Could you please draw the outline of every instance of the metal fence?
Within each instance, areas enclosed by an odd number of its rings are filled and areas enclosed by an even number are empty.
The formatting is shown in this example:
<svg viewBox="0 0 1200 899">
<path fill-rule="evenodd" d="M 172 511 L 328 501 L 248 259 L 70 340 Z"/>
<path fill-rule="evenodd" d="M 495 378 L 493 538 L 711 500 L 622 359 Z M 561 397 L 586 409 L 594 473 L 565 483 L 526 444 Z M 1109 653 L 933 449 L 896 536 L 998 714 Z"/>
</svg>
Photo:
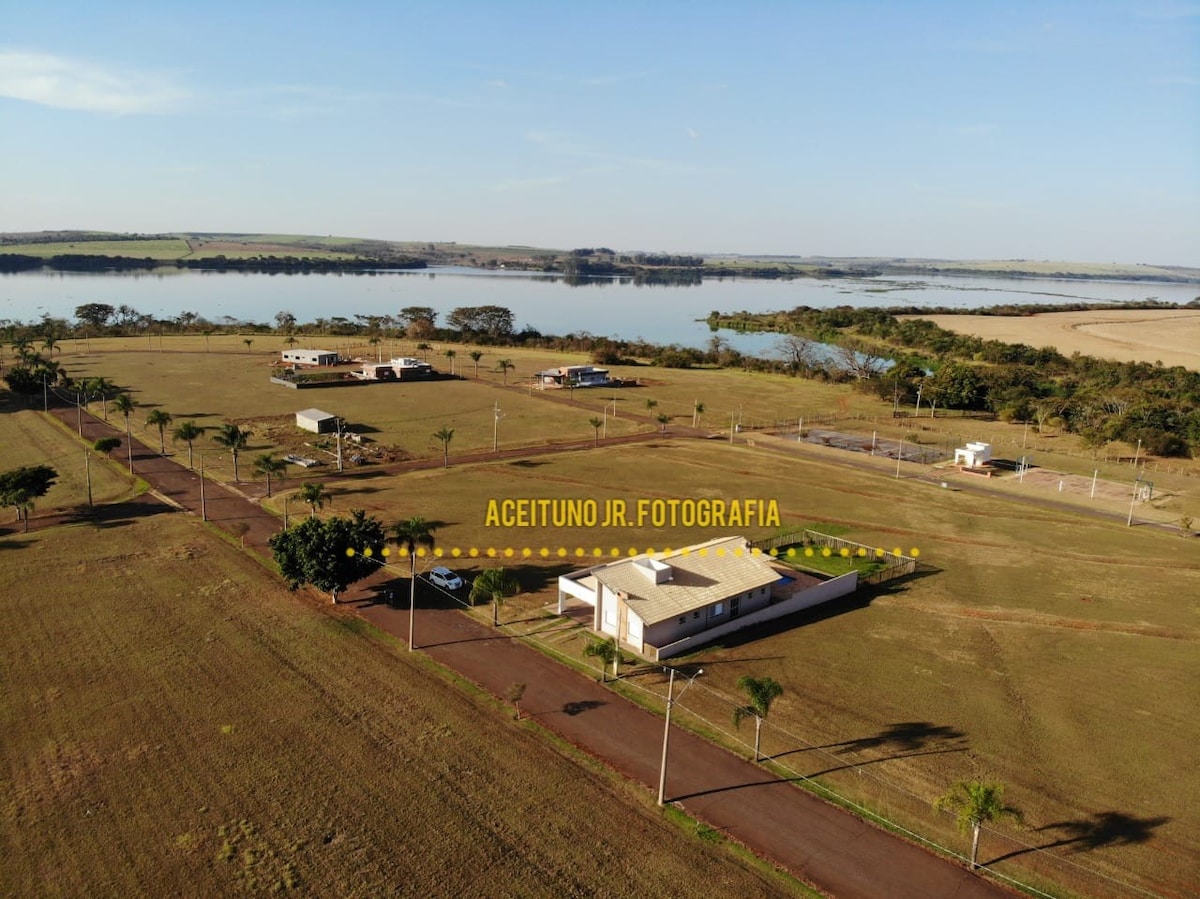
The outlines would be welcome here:
<svg viewBox="0 0 1200 899">
<path fill-rule="evenodd" d="M 875 547 L 808 529 L 801 529 L 752 542 L 751 546 L 764 552 L 799 544 L 823 549 L 828 548 L 839 555 L 844 548 L 853 556 L 869 559 L 882 564 L 883 568 L 869 574 L 860 574 L 859 583 L 876 585 L 911 575 L 916 571 L 918 563 L 916 558 L 894 550 L 889 551 L 881 547 Z"/>
</svg>

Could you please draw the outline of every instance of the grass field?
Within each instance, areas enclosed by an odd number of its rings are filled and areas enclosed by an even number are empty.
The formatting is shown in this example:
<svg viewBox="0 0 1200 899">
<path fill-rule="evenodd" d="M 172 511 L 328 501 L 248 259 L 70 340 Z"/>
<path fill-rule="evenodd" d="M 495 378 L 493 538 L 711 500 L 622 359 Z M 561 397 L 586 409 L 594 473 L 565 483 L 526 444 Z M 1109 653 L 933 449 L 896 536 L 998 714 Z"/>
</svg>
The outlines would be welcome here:
<svg viewBox="0 0 1200 899">
<path fill-rule="evenodd" d="M 1168 366 L 1178 365 L 1200 371 L 1200 310 L 1092 310 L 1084 312 L 1059 312 L 1013 317 L 965 315 L 922 316 L 944 329 L 987 339 L 1038 347 L 1051 346 L 1066 356 L 1075 353 L 1120 361 L 1159 361 Z"/>
<path fill-rule="evenodd" d="M 725 895 L 766 896 L 788 891 L 787 882 L 748 870 L 724 849 L 676 829 L 622 786 L 558 754 L 494 703 L 465 693 L 350 617 L 332 616 L 273 584 L 262 568 L 181 516 L 166 515 L 100 531 L 73 527 L 3 541 L 0 580 L 23 587 L 6 593 L 0 667 L 5 687 L 0 700 L 0 848 L 0 892 L 9 896 L 142 895 L 295 892 L 311 895 L 532 896 L 695 895 L 695 876 Z"/>
<path fill-rule="evenodd" d="M 1200 734 L 1185 697 L 1199 684 L 1200 558 L 1191 540 L 1038 508 L 846 468 L 817 447 L 787 462 L 765 449 L 701 442 L 612 448 L 496 465 L 480 465 L 335 486 L 335 509 L 365 508 L 390 521 L 419 513 L 445 521 L 438 542 L 469 554 L 450 563 L 469 572 L 498 562 L 513 548 L 511 561 L 538 587 L 539 549 L 548 545 L 555 570 L 592 563 L 592 550 L 665 548 L 717 535 L 692 529 L 501 530 L 483 525 L 488 497 L 717 497 L 762 496 L 778 499 L 785 527 L 824 522 L 841 525 L 851 539 L 886 548 L 918 549 L 932 572 L 862 604 L 849 600 L 836 615 L 812 615 L 806 626 L 699 652 L 688 661 L 710 671 L 688 704 L 726 731 L 740 674 L 775 677 L 788 691 L 772 711 L 771 750 L 798 773 L 824 775 L 837 789 L 948 845 L 959 845 L 950 821 L 930 811 L 929 804 L 954 779 L 986 775 L 1000 777 L 1037 830 L 1017 836 L 1029 846 L 1069 839 L 1057 851 L 1067 862 L 1031 853 L 1000 866 L 1017 877 L 1040 876 L 1088 895 L 1127 895 L 1109 876 L 1172 895 L 1197 875 L 1199 814 L 1188 798 L 1199 786 L 1194 772 L 1181 773 L 1184 782 L 1160 776 L 1190 752 Z M 510 603 L 506 618 L 532 620 L 555 600 L 552 586 Z M 1094 834 L 1100 821 L 1126 821 L 1133 836 Z M 583 632 L 559 638 L 554 648 L 580 657 Z M 991 858 L 1021 848 L 993 837 Z M 1137 722 L 1153 723 L 1153 740 Z M 1076 862 L 1101 875 L 1074 870 Z"/>
<path fill-rule="evenodd" d="M 575 391 L 580 407 L 501 383 L 491 350 L 482 363 L 480 380 L 295 392 L 266 383 L 275 338 L 256 338 L 249 354 L 236 338 L 193 338 L 193 344 L 102 341 L 65 349 L 62 361 L 75 374 L 102 374 L 131 387 L 146 411 L 153 403 L 208 425 L 224 418 L 266 422 L 312 404 L 380 428 L 370 437 L 396 439 L 417 455 L 441 455 L 429 435 L 444 423 L 456 428 L 451 469 L 331 480 L 334 514 L 361 507 L 390 522 L 417 514 L 440 521 L 439 545 L 480 553 L 452 564 L 473 571 L 512 548 L 531 594 L 511 601 L 505 618 L 537 617 L 552 600 L 551 578 L 557 570 L 591 561 L 593 550 L 665 548 L 718 535 L 677 528 L 503 529 L 485 525 L 487 501 L 493 498 L 765 498 L 777 500 L 784 528 L 825 522 L 843 528 L 848 538 L 888 549 L 920 549 L 925 575 L 864 602 L 852 601 L 808 618 L 805 626 L 705 650 L 691 660 L 710 671 L 685 705 L 726 731 L 739 675 L 770 675 L 788 691 L 772 711 L 765 747 L 798 774 L 818 774 L 841 791 L 946 844 L 962 845 L 947 819 L 932 812 L 928 804 L 957 778 L 990 775 L 1003 779 L 1032 824 L 1015 845 L 989 834 L 984 854 L 1018 877 L 1058 883 L 1080 895 L 1129 896 L 1127 883 L 1165 895 L 1182 895 L 1200 878 L 1196 773 L 1178 761 L 1191 756 L 1199 733 L 1189 700 L 1200 683 L 1200 556 L 1193 540 L 1016 500 L 1013 485 L 950 482 L 950 489 L 895 474 L 893 462 L 747 433 L 730 447 L 725 423 L 714 428 L 715 440 L 656 440 L 489 464 L 455 465 L 454 452 L 490 445 L 493 403 L 502 406 L 501 443 L 533 446 L 569 436 L 592 437 L 586 416 L 601 413 L 609 392 Z M 629 368 L 649 384 L 618 393 L 620 427 L 655 430 L 644 410 L 645 397 L 689 425 L 694 399 L 706 403 L 705 421 L 743 413 L 745 422 L 796 413 L 841 415 L 841 426 L 934 442 L 984 438 L 1013 449 L 1027 439 L 1066 470 L 1129 480 L 1130 465 L 1071 454 L 1069 437 L 1025 434 L 1022 427 L 952 418 L 895 420 L 881 417 L 881 404 L 847 388 L 738 372 L 660 370 Z M 1195 508 L 1197 484 L 1193 462 L 1153 475 L 1184 510 Z M 505 351 L 518 365 L 510 380 L 571 358 Z M 583 635 L 569 632 L 559 649 L 579 656 Z M 662 689 L 653 679 L 634 677 L 627 688 Z M 151 570 L 159 563 L 150 558 L 129 571 Z M 1059 500 L 1026 488 L 1026 499 Z M 471 366 L 461 346 L 457 364 Z"/>
</svg>

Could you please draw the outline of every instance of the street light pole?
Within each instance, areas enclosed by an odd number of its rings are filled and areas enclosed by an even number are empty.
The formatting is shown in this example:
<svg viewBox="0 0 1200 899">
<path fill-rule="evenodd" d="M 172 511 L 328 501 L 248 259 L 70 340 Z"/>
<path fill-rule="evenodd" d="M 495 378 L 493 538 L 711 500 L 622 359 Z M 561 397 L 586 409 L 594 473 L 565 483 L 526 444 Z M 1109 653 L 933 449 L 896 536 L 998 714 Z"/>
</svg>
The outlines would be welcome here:
<svg viewBox="0 0 1200 899">
<path fill-rule="evenodd" d="M 658 793 L 658 806 L 664 806 L 671 714 L 675 698 L 673 694 L 673 685 L 676 671 L 672 667 L 669 671 L 669 684 L 665 718 Z M 681 689 L 680 697 L 696 678 L 703 674 L 703 669 L 699 669 Z"/>
</svg>

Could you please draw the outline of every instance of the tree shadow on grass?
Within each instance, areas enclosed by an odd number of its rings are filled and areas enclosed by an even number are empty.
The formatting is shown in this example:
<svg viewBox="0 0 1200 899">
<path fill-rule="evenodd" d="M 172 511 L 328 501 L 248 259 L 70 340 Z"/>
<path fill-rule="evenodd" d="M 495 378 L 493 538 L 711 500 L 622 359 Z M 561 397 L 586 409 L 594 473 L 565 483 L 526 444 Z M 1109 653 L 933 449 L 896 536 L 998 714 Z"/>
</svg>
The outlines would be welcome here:
<svg viewBox="0 0 1200 899">
<path fill-rule="evenodd" d="M 1059 831 L 1062 835 L 1046 844 L 1024 848 L 1007 853 L 988 862 L 989 865 L 1035 851 L 1070 846 L 1076 852 L 1085 852 L 1109 846 L 1134 845 L 1144 843 L 1151 839 L 1155 830 L 1173 819 L 1166 817 L 1139 818 L 1125 812 L 1099 812 L 1086 819 L 1053 823 L 1036 828 L 1034 832 L 1041 833 Z"/>
</svg>

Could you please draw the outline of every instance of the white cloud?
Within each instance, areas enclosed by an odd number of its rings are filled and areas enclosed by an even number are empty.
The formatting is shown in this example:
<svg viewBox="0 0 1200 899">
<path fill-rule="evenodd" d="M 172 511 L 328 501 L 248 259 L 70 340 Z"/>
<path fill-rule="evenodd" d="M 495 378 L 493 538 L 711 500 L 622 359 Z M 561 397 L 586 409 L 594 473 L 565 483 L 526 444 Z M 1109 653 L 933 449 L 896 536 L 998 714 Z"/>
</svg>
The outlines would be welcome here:
<svg viewBox="0 0 1200 899">
<path fill-rule="evenodd" d="M 176 111 L 188 97 L 188 93 L 165 75 L 113 68 L 90 62 L 47 54 L 0 51 L 0 96 L 26 101 L 57 108 L 122 115 L 129 114 L 160 114 Z"/>
<path fill-rule="evenodd" d="M 688 127 L 687 132 L 688 136 L 693 140 L 699 139 L 699 133 L 695 129 Z"/>
</svg>

